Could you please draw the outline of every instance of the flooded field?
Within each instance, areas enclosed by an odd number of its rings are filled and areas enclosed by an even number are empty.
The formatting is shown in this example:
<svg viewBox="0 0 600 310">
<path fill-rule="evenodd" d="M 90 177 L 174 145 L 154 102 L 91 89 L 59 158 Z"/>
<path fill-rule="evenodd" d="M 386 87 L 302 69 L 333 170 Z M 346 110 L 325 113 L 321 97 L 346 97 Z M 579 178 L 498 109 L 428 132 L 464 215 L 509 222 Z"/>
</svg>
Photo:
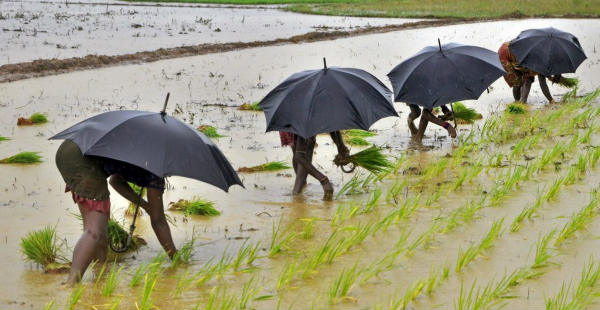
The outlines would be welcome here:
<svg viewBox="0 0 600 310">
<path fill-rule="evenodd" d="M 149 244 L 118 258 L 117 264 L 124 267 L 119 285 L 111 297 L 100 294 L 107 277 L 98 280 L 91 269 L 85 275 L 82 295 L 76 308 L 139 309 L 151 304 L 158 308 L 232 308 L 334 309 L 473 308 L 474 295 L 484 308 L 495 307 L 540 309 L 560 292 L 563 281 L 576 289 L 584 263 L 593 261 L 597 269 L 600 248 L 596 237 L 600 176 L 598 161 L 600 99 L 571 99 L 568 104 L 547 106 L 536 82 L 530 95 L 531 111 L 522 117 L 502 117 L 505 105 L 513 101 L 510 90 L 501 78 L 476 102 L 464 102 L 482 113 L 485 119 L 459 127 L 459 139 L 452 142 L 443 129 L 428 128 L 424 150 L 411 149 L 406 123 L 407 107 L 396 103 L 400 118 L 387 118 L 372 126 L 377 135 L 366 140 L 383 147 L 398 168 L 379 181 L 365 181 L 330 202 L 323 202 L 321 186 L 311 178 L 302 196 L 292 196 L 293 170 L 240 174 L 247 189 L 232 187 L 229 195 L 201 182 L 172 177 L 164 199 L 168 202 L 199 196 L 215 202 L 222 215 L 214 217 L 184 217 L 180 212 L 166 211 L 174 219 L 173 234 L 178 247 L 191 239 L 194 231 L 196 239 L 190 263 L 174 267 L 155 258 L 163 252 L 153 233 L 147 215 L 138 219 L 138 231 Z M 4 244 L 0 256 L 0 270 L 5 275 L 0 284 L 0 304 L 7 309 L 40 308 L 52 301 L 62 309 L 73 290 L 59 286 L 65 275 L 44 274 L 40 268 L 24 262 L 19 249 L 21 238 L 31 230 L 53 224 L 68 246 L 67 257 L 81 232 L 81 224 L 72 214 L 77 211 L 53 162 L 59 141 L 47 141 L 50 136 L 75 123 L 100 112 L 119 109 L 160 110 L 167 91 L 172 94 L 168 113 L 194 126 L 213 125 L 224 137 L 214 140 L 235 168 L 280 160 L 291 162 L 291 150 L 280 147 L 278 133 L 266 133 L 263 113 L 237 110 L 238 105 L 259 101 L 268 91 L 294 72 L 320 67 L 325 56 L 329 66 L 357 67 L 369 71 L 389 85 L 385 75 L 396 64 L 437 40 L 477 45 L 494 50 L 524 29 L 552 26 L 577 35 L 588 57 L 578 70 L 580 96 L 594 91 L 600 84 L 597 73 L 600 68 L 600 20 L 547 19 L 494 22 L 401 31 L 298 45 L 281 45 L 73 73 L 0 84 L 0 135 L 12 139 L 1 142 L 0 159 L 22 151 L 40 152 L 45 162 L 28 166 L 0 165 L 0 239 Z M 319 136 L 314 160 L 335 186 L 336 193 L 354 177 L 364 181 L 366 174 L 344 174 L 331 163 L 336 151 L 328 136 Z M 49 124 L 17 128 L 16 119 L 36 112 L 46 113 Z M 116 192 L 112 192 L 112 216 L 122 220 L 127 204 Z M 550 89 L 557 100 L 568 90 L 554 85 Z M 571 215 L 581 211 L 589 220 L 577 223 Z M 131 285 L 138 269 L 147 276 Z M 256 258 L 244 251 L 258 244 Z M 582 292 L 596 291 L 595 281 Z M 495 293 L 485 293 L 488 285 Z M 472 288 L 471 302 L 466 298 Z"/>
<path fill-rule="evenodd" d="M 263 41 L 289 37 L 315 31 L 351 30 L 359 28 L 400 24 L 417 20 L 413 19 L 358 18 L 350 17 L 332 17 L 291 13 L 272 8 L 212 7 L 175 4 L 134 4 L 116 1 L 1 1 L 0 6 L 0 41 L 4 42 L 0 48 L 0 65 L 4 64 L 25 62 L 39 59 L 80 57 L 88 55 L 118 55 L 174 47 L 216 43 Z"/>
</svg>

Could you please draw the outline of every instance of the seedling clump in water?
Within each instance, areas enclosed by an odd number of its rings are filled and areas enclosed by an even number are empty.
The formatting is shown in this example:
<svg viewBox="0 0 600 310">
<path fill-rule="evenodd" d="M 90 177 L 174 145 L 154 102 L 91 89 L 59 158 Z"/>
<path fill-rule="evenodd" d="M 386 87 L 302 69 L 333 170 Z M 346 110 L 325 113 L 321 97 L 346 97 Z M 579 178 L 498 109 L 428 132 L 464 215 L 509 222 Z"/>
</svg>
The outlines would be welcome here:
<svg viewBox="0 0 600 310">
<path fill-rule="evenodd" d="M 38 163 L 42 162 L 41 158 L 43 158 L 37 153 L 39 152 L 22 152 L 13 156 L 2 159 L 0 161 L 1 164 L 25 164 Z"/>
<path fill-rule="evenodd" d="M 517 102 L 516 102 L 508 105 L 507 104 L 506 111 L 507 113 L 512 114 L 524 114 L 526 113 L 528 108 L 527 107 L 525 104 Z"/>
<path fill-rule="evenodd" d="M 454 116 L 458 123 L 467 124 L 472 124 L 476 120 L 482 119 L 484 117 L 474 109 L 466 107 L 462 102 L 456 102 L 452 104 L 453 108 Z"/>
<path fill-rule="evenodd" d="M 381 149 L 375 146 L 373 146 L 364 150 L 349 156 L 345 161 L 361 167 L 375 174 L 381 173 L 386 171 L 393 167 L 393 164 L 385 157 L 381 151 Z"/>
<path fill-rule="evenodd" d="M 292 168 L 288 165 L 288 164 L 283 161 L 277 161 L 273 162 L 267 162 L 267 163 L 256 166 L 250 167 L 240 167 L 237 172 L 243 172 L 248 173 L 266 171 L 272 171 L 288 169 Z"/>
<path fill-rule="evenodd" d="M 24 118 L 22 117 L 18 118 L 17 126 L 21 126 L 26 125 L 43 124 L 48 122 L 47 116 L 41 113 L 35 113 L 30 116 L 30 118 Z"/>
<path fill-rule="evenodd" d="M 197 128 L 197 129 L 208 137 L 211 138 L 219 138 L 224 136 L 222 135 L 220 135 L 215 127 L 207 125 L 202 125 Z"/>
<path fill-rule="evenodd" d="M 108 234 L 107 234 L 109 241 L 116 245 L 123 245 L 126 243 L 129 233 L 122 226 L 119 222 L 112 218 L 110 218 L 108 222 L 107 228 Z M 132 240 L 131 247 L 130 245 L 129 250 L 135 250 L 140 246 L 146 244 L 146 241 L 137 235 L 133 235 Z"/>
<path fill-rule="evenodd" d="M 239 110 L 250 111 L 262 111 L 262 109 L 259 105 L 259 102 L 256 102 L 252 103 L 246 103 L 242 104 L 239 108 Z"/>
<path fill-rule="evenodd" d="M 21 239 L 21 252 L 25 255 L 26 259 L 44 267 L 47 272 L 63 272 L 69 270 L 68 264 L 63 264 L 58 262 L 59 260 L 63 262 L 67 261 L 62 255 L 64 243 L 59 243 L 55 227 L 48 226 L 42 229 L 33 231 L 29 233 Z"/>
<path fill-rule="evenodd" d="M 205 200 L 198 198 L 196 198 L 191 201 L 181 199 L 176 202 L 172 202 L 168 205 L 170 210 L 183 211 L 186 216 L 193 215 L 197 215 L 216 216 L 221 214 L 221 212 L 214 208 L 214 202 Z"/>
</svg>

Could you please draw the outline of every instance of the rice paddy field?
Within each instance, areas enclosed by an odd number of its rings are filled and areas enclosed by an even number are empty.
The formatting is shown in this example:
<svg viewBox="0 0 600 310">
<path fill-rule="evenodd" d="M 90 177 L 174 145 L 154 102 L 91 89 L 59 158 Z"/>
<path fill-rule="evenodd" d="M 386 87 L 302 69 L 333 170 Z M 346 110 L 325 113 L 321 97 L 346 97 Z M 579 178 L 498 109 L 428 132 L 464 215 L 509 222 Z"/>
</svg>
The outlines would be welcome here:
<svg viewBox="0 0 600 310">
<path fill-rule="evenodd" d="M 0 137 L 0 159 L 28 151 L 38 156 L 41 163 L 0 164 L 0 272 L 0 309 L 518 309 L 570 309 L 597 308 L 600 296 L 600 244 L 596 234 L 600 229 L 600 81 L 600 22 L 596 19 L 525 19 L 396 31 L 312 43 L 280 45 L 75 72 L 0 84 Z M 558 103 L 549 106 L 535 83 L 527 106 L 518 113 L 505 112 L 513 100 L 510 90 L 501 78 L 477 101 L 461 102 L 483 116 L 469 124 L 459 124 L 457 140 L 449 138 L 443 129 L 430 126 L 422 145 L 411 144 L 405 120 L 410 109 L 398 102 L 395 106 L 401 117 L 381 120 L 368 131 L 345 134 L 363 139 L 368 145 L 351 146 L 351 155 L 376 144 L 392 163 L 392 169 L 374 176 L 358 169 L 347 175 L 332 163 L 336 150 L 328 135 L 318 136 L 314 160 L 335 186 L 335 200 L 323 202 L 321 185 L 310 177 L 303 195 L 292 196 L 293 174 L 290 149 L 281 147 L 277 132 L 266 133 L 263 112 L 238 108 L 259 101 L 272 87 L 299 70 L 319 68 L 324 56 L 330 66 L 356 67 L 369 71 L 390 86 L 385 76 L 394 65 L 438 40 L 478 45 L 494 50 L 524 29 L 552 26 L 576 34 L 589 58 L 578 68 L 579 87 L 575 90 L 549 85 Z M 79 121 L 105 111 L 121 109 L 160 111 L 166 92 L 172 95 L 167 113 L 196 127 L 212 126 L 221 137 L 213 139 L 237 170 L 242 167 L 264 167 L 260 172 L 240 172 L 246 188 L 232 187 L 228 194 L 201 182 L 175 177 L 169 178 L 163 201 L 182 207 L 166 211 L 179 253 L 173 262 L 165 257 L 145 214 L 139 215 L 136 232 L 143 241 L 134 251 L 122 254 L 109 253 L 109 261 L 89 268 L 81 284 L 72 288 L 61 286 L 66 274 L 44 272 L 44 267 L 26 259 L 22 247 L 37 257 L 47 257 L 44 252 L 31 250 L 31 244 L 50 241 L 58 262 L 69 260 L 82 228 L 71 199 L 54 164 L 54 155 L 60 143 L 46 138 Z M 127 229 L 132 216 L 125 213 L 130 204 L 111 189 L 112 217 Z M 29 117 L 36 112 L 46 116 L 47 123 L 17 127 L 18 117 Z"/>
</svg>

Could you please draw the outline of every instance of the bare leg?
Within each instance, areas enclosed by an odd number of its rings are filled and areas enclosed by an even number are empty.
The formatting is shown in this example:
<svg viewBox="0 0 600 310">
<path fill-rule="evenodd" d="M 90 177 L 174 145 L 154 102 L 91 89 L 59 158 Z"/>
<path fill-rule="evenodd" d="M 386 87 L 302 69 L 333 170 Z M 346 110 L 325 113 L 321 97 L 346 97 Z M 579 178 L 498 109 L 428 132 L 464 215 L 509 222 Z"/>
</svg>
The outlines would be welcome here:
<svg viewBox="0 0 600 310">
<path fill-rule="evenodd" d="M 538 79 L 542 92 L 546 98 L 550 103 L 554 103 L 555 102 L 549 90 L 546 80 L 545 76 L 539 74 Z"/>
<path fill-rule="evenodd" d="M 513 88 L 512 86 L 512 90 L 513 96 L 515 101 L 519 101 L 521 97 L 521 86 L 514 86 Z"/>
<path fill-rule="evenodd" d="M 530 79 L 525 79 L 527 80 L 523 82 L 525 83 L 521 86 L 521 97 L 520 95 L 521 102 L 526 103 L 527 103 L 528 96 L 530 91 L 532 82 Z"/>
<path fill-rule="evenodd" d="M 333 195 L 333 188 L 327 177 L 317 170 L 312 164 L 312 155 L 314 148 L 314 137 L 307 139 L 299 137 L 296 140 L 296 151 L 294 156 L 299 165 L 294 188 L 293 193 L 296 194 L 300 193 L 302 186 L 302 182 L 306 180 L 306 175 L 309 174 L 318 180 L 319 180 L 323 187 L 325 200 L 331 199 Z"/>
<path fill-rule="evenodd" d="M 427 118 L 426 118 L 422 115 L 420 120 L 418 130 L 416 134 L 416 135 L 413 136 L 413 141 L 421 143 L 424 136 L 425 131 L 429 122 L 428 122 Z"/>
<path fill-rule="evenodd" d="M 80 281 L 83 274 L 91 262 L 96 259 L 101 263 L 106 259 L 107 249 L 107 228 L 108 216 L 103 213 L 95 211 L 91 211 L 79 205 L 79 209 L 83 219 L 84 231 L 77 243 L 74 249 L 72 263 L 70 273 L 67 280 L 67 285 L 72 285 Z"/>
<path fill-rule="evenodd" d="M 172 259 L 176 252 L 176 248 L 173 241 L 168 223 L 166 220 L 162 198 L 163 190 L 149 187 L 147 190 L 148 205 L 144 208 L 150 217 L 151 221 L 151 225 L 161 245 L 171 259 Z"/>
<path fill-rule="evenodd" d="M 409 107 L 411 111 L 407 119 L 408 127 L 413 137 L 416 135 L 418 131 L 414 124 L 414 120 L 420 116 L 421 114 L 421 110 L 417 105 L 409 104 Z"/>
<path fill-rule="evenodd" d="M 454 138 L 456 137 L 456 133 L 455 128 L 448 123 L 441 120 L 437 118 L 432 114 L 430 110 L 424 109 L 422 114 L 421 119 L 425 119 L 429 122 L 436 124 L 442 127 L 446 125 L 448 125 L 446 129 L 451 137 Z"/>
</svg>

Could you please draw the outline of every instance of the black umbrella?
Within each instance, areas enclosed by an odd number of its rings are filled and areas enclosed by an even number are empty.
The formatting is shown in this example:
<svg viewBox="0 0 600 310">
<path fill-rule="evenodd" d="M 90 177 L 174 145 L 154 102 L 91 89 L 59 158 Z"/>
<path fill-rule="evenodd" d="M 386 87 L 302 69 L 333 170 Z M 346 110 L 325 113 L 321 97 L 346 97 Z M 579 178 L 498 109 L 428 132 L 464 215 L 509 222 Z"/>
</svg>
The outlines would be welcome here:
<svg viewBox="0 0 600 310">
<path fill-rule="evenodd" d="M 422 106 L 429 109 L 446 104 L 462 100 L 477 99 L 487 87 L 497 79 L 506 73 L 499 60 L 497 53 L 480 47 L 451 43 L 441 45 L 438 39 L 438 46 L 429 46 L 423 49 L 411 58 L 407 59 L 392 69 L 388 74 L 394 90 L 394 100 Z"/>
<path fill-rule="evenodd" d="M 311 137 L 317 134 L 347 129 L 359 129 L 368 130 L 373 123 L 382 118 L 389 116 L 398 116 L 392 104 L 390 90 L 379 80 L 367 72 L 359 69 L 351 68 L 327 67 L 324 58 L 324 69 L 303 71 L 292 75 L 276 87 L 264 97 L 258 105 L 264 110 L 267 123 L 267 131 L 284 131 L 294 133 L 305 138 Z"/>
<path fill-rule="evenodd" d="M 577 38 L 569 33 L 551 27 L 540 29 L 531 29 L 521 32 L 518 37 L 511 41 L 509 46 L 511 54 L 513 53 L 521 66 L 531 69 L 545 76 L 550 76 L 565 73 L 574 73 L 579 65 L 587 58 Z"/>
<path fill-rule="evenodd" d="M 196 179 L 213 185 L 227 191 L 229 187 L 235 184 L 243 185 L 237 174 L 225 157 L 212 141 L 193 127 L 163 113 L 124 110 L 107 112 L 87 119 L 57 134 L 49 139 L 67 139 L 76 143 L 80 148 L 83 154 L 104 157 L 119 160 L 142 168 L 160 177 L 173 176 L 181 176 Z"/>
</svg>

